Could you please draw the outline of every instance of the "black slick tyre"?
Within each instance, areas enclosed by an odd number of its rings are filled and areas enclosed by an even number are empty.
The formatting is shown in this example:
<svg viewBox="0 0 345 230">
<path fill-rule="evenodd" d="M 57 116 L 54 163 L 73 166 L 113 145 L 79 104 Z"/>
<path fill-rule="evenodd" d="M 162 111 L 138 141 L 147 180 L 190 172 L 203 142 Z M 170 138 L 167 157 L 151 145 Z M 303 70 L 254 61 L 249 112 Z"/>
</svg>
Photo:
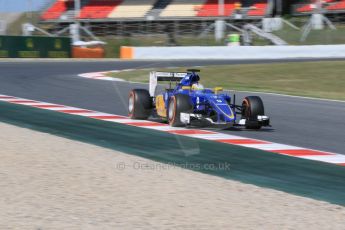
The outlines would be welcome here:
<svg viewBox="0 0 345 230">
<path fill-rule="evenodd" d="M 184 112 L 189 113 L 193 112 L 193 107 L 191 103 L 190 98 L 188 95 L 180 94 L 176 94 L 178 95 L 175 95 L 170 98 L 167 113 L 168 121 L 170 126 L 175 127 L 180 127 L 186 125 L 181 122 L 180 118 L 180 114 Z"/>
<path fill-rule="evenodd" d="M 242 119 L 246 119 L 248 124 L 246 126 L 247 129 L 260 129 L 261 127 L 261 125 L 257 124 L 256 120 L 258 115 L 264 115 L 264 106 L 262 101 L 260 97 L 256 96 L 248 96 L 246 97 L 245 97 L 242 103 Z"/>
<path fill-rule="evenodd" d="M 132 119 L 146 119 L 151 115 L 152 109 L 152 100 L 148 91 L 144 89 L 134 89 L 130 91 L 129 96 L 129 103 L 128 107 L 129 113 L 129 117 Z"/>
</svg>

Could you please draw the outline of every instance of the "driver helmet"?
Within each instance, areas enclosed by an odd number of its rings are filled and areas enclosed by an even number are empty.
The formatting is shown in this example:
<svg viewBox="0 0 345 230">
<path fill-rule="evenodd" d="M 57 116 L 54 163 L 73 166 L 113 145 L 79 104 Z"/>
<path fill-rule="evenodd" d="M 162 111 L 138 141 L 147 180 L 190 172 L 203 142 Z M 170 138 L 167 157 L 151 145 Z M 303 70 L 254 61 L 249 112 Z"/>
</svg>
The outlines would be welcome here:
<svg viewBox="0 0 345 230">
<path fill-rule="evenodd" d="M 204 86 L 198 82 L 197 82 L 193 84 L 192 85 L 192 90 L 203 90 L 204 88 Z"/>
</svg>

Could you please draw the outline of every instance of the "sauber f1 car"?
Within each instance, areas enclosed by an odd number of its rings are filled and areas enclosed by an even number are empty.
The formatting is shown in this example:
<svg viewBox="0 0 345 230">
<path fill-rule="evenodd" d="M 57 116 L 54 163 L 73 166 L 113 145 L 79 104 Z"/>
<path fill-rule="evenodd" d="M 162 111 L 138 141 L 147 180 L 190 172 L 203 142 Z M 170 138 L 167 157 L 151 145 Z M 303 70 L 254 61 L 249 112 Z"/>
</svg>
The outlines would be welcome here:
<svg viewBox="0 0 345 230">
<path fill-rule="evenodd" d="M 132 119 L 147 119 L 151 116 L 157 116 L 166 120 L 171 126 L 175 127 L 191 125 L 213 126 L 214 125 L 223 127 L 236 126 L 243 126 L 249 129 L 259 129 L 263 126 L 269 126 L 270 121 L 268 116 L 265 116 L 263 103 L 260 97 L 256 96 L 248 96 L 244 98 L 241 105 L 236 105 L 235 99 L 236 95 L 231 96 L 223 92 L 223 89 L 219 87 L 212 89 L 204 89 L 199 82 L 200 78 L 198 74 L 199 70 L 191 69 L 186 72 L 150 72 L 150 78 L 149 91 L 145 89 L 134 89 L 129 92 L 129 117 Z M 158 82 L 169 82 L 169 87 L 164 90 L 164 92 L 156 95 Z M 239 119 L 236 118 L 240 115 Z"/>
</svg>

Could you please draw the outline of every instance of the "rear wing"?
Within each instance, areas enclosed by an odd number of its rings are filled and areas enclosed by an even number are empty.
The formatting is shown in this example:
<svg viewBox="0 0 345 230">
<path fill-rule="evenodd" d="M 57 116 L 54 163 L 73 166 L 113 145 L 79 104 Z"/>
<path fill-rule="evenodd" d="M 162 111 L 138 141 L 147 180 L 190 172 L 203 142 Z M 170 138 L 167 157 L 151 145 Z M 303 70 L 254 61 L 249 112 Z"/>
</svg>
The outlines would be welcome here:
<svg viewBox="0 0 345 230">
<path fill-rule="evenodd" d="M 188 73 L 186 72 L 159 72 L 153 71 L 149 73 L 151 74 L 150 75 L 149 92 L 151 97 L 154 97 L 155 95 L 156 88 L 159 81 L 166 81 L 171 83 L 172 82 L 178 82 L 182 80 Z"/>
</svg>

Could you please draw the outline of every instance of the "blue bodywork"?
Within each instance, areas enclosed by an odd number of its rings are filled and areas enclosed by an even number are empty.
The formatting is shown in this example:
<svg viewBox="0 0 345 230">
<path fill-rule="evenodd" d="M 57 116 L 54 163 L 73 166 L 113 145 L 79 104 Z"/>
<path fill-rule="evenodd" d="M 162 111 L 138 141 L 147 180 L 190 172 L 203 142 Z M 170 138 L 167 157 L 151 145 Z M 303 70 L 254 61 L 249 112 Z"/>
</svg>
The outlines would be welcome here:
<svg viewBox="0 0 345 230">
<path fill-rule="evenodd" d="M 192 86 L 192 85 L 200 80 L 198 74 L 191 72 L 186 75 L 176 86 L 174 89 L 168 90 L 165 91 L 164 96 L 165 107 L 168 108 L 169 101 L 172 96 L 178 94 L 184 94 L 190 96 L 190 101 L 193 106 L 194 111 L 192 112 L 195 114 L 201 114 L 205 118 L 211 118 L 213 123 L 218 124 L 233 124 L 236 119 L 236 114 L 234 105 L 230 105 L 231 97 L 224 93 L 216 93 L 209 89 L 198 90 L 184 89 Z"/>
</svg>

